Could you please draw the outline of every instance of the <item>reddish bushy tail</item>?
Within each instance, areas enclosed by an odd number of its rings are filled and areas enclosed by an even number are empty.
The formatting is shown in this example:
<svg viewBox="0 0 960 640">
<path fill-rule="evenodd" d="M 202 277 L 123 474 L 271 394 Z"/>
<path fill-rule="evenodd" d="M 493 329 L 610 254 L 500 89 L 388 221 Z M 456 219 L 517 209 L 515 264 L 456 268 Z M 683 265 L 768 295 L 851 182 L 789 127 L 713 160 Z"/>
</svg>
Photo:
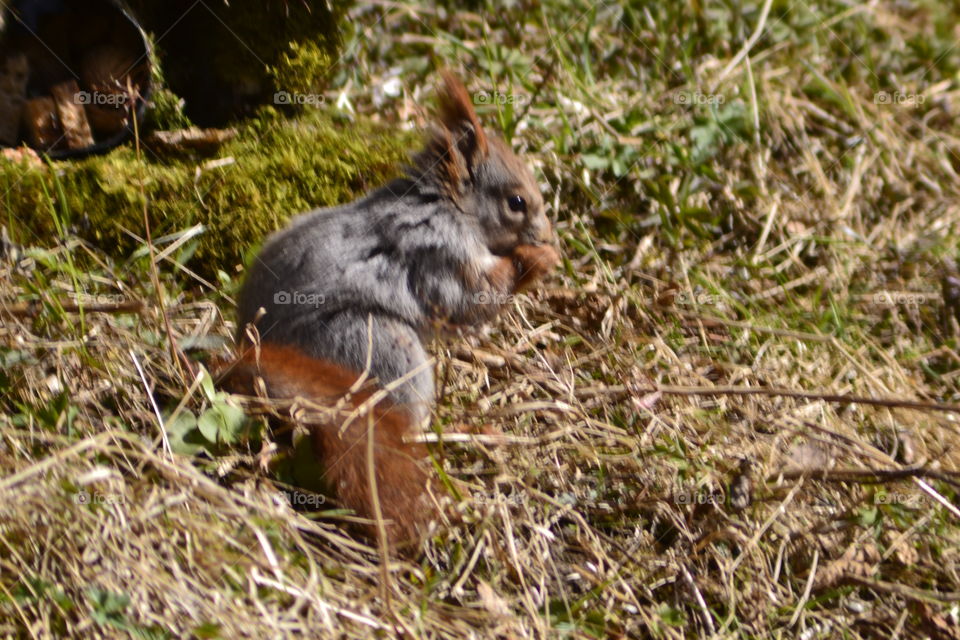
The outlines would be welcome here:
<svg viewBox="0 0 960 640">
<path fill-rule="evenodd" d="M 258 351 L 250 347 L 243 356 L 222 372 L 220 385 L 232 392 L 256 396 L 257 378 L 263 380 L 268 398 L 291 399 L 299 397 L 330 406 L 345 398 L 344 409 L 320 418 L 311 417 L 304 423 L 311 429 L 314 452 L 323 466 L 326 479 L 345 507 L 352 509 L 361 517 L 376 521 L 376 511 L 369 473 L 370 463 L 368 433 L 373 432 L 372 463 L 380 512 L 383 518 L 388 542 L 393 545 L 420 540 L 431 520 L 437 518 L 439 512 L 427 489 L 434 481 L 421 466 L 428 453 L 423 444 L 403 441 L 411 431 L 410 417 L 403 406 L 391 406 L 388 400 L 381 401 L 371 408 L 360 409 L 376 391 L 366 388 L 347 395 L 359 376 L 332 363 L 312 358 L 293 348 L 263 343 Z M 375 523 L 366 530 L 375 535 L 377 528 Z"/>
</svg>

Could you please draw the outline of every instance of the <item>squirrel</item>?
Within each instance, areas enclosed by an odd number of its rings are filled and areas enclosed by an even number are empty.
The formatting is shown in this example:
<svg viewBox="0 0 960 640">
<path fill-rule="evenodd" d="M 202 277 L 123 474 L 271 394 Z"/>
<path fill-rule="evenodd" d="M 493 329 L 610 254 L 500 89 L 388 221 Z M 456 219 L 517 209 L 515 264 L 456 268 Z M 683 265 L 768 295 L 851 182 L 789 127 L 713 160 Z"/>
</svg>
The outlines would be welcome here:
<svg viewBox="0 0 960 640">
<path fill-rule="evenodd" d="M 303 213 L 269 238 L 254 261 L 238 296 L 238 343 L 242 354 L 222 376 L 222 385 L 231 391 L 252 394 L 261 378 L 267 397 L 278 399 L 338 400 L 355 414 L 368 410 L 365 417 L 325 419 L 309 424 L 315 449 L 341 502 L 361 516 L 376 520 L 378 504 L 390 544 L 416 540 L 439 511 L 427 498 L 433 480 L 420 466 L 426 447 L 403 439 L 421 429 L 435 402 L 432 364 L 422 342 L 438 328 L 475 327 L 493 318 L 513 294 L 530 286 L 560 263 L 544 203 L 532 173 L 501 139 L 488 135 L 481 126 L 465 87 L 449 72 L 442 73 L 438 116 L 425 145 L 400 177 L 350 204 Z M 362 372 L 377 382 L 381 398 L 370 408 L 374 392 L 354 389 Z M 367 417 L 374 421 L 373 465 L 376 483 L 368 478 Z"/>
</svg>

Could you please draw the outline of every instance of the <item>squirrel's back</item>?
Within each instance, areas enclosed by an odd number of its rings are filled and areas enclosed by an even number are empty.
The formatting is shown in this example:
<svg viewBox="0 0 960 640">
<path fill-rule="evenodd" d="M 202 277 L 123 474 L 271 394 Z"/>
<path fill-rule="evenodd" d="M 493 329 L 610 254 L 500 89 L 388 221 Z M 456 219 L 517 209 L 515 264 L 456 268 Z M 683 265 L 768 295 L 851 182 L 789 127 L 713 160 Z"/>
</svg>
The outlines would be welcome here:
<svg viewBox="0 0 960 640">
<path fill-rule="evenodd" d="M 239 296 L 239 329 L 254 321 L 261 307 L 265 312 L 262 322 L 256 324 L 263 335 L 269 326 L 272 341 L 282 344 L 298 344 L 288 333 L 296 333 L 301 325 L 310 325 L 310 330 L 322 332 L 329 318 L 346 309 L 388 314 L 422 331 L 434 313 L 418 293 L 418 272 L 450 272 L 458 265 L 488 254 L 479 232 L 469 220 L 452 214 L 449 208 L 421 199 L 401 178 L 359 200 L 339 207 L 314 210 L 296 217 L 290 225 L 270 236 L 252 264 Z"/>
</svg>

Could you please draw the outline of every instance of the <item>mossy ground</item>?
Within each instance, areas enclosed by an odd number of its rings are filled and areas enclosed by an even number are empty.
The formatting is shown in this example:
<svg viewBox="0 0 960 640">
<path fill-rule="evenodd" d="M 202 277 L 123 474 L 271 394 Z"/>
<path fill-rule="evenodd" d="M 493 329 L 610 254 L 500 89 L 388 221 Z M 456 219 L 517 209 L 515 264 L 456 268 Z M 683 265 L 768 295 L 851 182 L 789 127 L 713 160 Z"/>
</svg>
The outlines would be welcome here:
<svg viewBox="0 0 960 640">
<path fill-rule="evenodd" d="M 258 118 L 241 124 L 236 138 L 221 147 L 213 157 L 199 157 L 193 154 L 159 154 L 146 142 L 139 154 L 131 143 L 106 155 L 73 162 L 56 162 L 46 166 L 6 163 L 0 165 L 0 181 L 10 186 L 4 196 L 4 212 L 12 241 L 34 246 L 56 234 L 55 213 L 71 232 L 120 258 L 143 246 L 145 203 L 153 238 L 177 234 L 197 225 L 204 227 L 194 241 L 187 243 L 179 256 L 194 270 L 208 278 L 221 270 L 235 275 L 262 239 L 298 212 L 345 202 L 396 175 L 418 138 L 416 134 L 375 125 L 365 118 L 350 119 L 311 107 L 292 119 L 266 107 Z"/>
<path fill-rule="evenodd" d="M 304 120 L 265 119 L 242 126 L 237 140 L 213 158 L 135 158 L 131 151 L 38 171 L 3 168 L 16 182 L 0 200 L 14 236 L 28 248 L 2 263 L 0 467 L 0 626 L 11 636 L 318 637 L 956 638 L 960 613 L 958 475 L 960 452 L 955 406 L 960 400 L 960 277 L 954 264 L 960 244 L 959 15 L 953 4 L 934 2 L 593 3 L 551 1 L 471 4 L 471 11 L 408 1 L 354 8 L 324 109 Z M 482 117 L 534 161 L 554 216 L 565 263 L 538 291 L 524 296 L 487 331 L 433 344 L 442 394 L 434 424 L 453 436 L 433 451 L 460 496 L 465 523 L 442 527 L 420 558 L 382 564 L 376 551 L 344 535 L 331 504 L 298 513 L 264 468 L 273 455 L 263 429 L 236 416 L 235 403 L 179 367 L 169 347 L 224 354 L 233 330 L 228 294 L 240 277 L 233 269 L 257 233 L 320 201 L 320 192 L 346 200 L 390 171 L 385 164 L 370 173 L 360 155 L 380 143 L 389 159 L 430 95 L 435 70 L 446 65 L 463 71 Z M 254 215 L 243 232 L 205 233 L 203 251 L 179 250 L 154 266 L 142 244 L 120 245 L 121 225 L 142 238 L 141 178 L 156 236 Z M 336 111 L 335 98 L 377 126 L 357 132 L 336 120 L 329 134 L 355 135 L 357 159 L 338 169 L 342 151 L 304 143 Z M 82 229 L 84 206 L 126 200 L 126 222 Z M 141 314 L 84 312 L 91 302 L 142 301 Z M 198 165 L 229 154 L 237 163 L 198 174 L 213 198 L 195 186 Z M 889 406 L 833 402 L 822 393 L 894 399 Z M 742 395 L 752 389 L 803 391 L 808 396 Z M 924 400 L 930 410 L 898 407 L 895 399 Z M 219 282 L 197 279 L 194 270 L 223 272 Z M 465 423 L 484 435 L 466 436 L 453 427 Z"/>
</svg>

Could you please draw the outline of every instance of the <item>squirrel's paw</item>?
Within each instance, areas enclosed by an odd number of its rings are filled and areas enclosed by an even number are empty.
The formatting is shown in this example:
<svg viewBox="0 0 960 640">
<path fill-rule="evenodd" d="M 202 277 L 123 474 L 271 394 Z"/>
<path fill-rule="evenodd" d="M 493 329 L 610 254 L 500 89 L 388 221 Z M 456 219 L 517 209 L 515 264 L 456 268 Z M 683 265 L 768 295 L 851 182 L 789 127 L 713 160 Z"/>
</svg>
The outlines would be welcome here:
<svg viewBox="0 0 960 640">
<path fill-rule="evenodd" d="M 533 282 L 543 277 L 560 263 L 560 257 L 557 251 L 550 245 L 545 244 L 541 245 L 520 245 L 513 251 L 513 257 L 517 265 L 518 275 L 515 290 L 520 291 Z"/>
</svg>

